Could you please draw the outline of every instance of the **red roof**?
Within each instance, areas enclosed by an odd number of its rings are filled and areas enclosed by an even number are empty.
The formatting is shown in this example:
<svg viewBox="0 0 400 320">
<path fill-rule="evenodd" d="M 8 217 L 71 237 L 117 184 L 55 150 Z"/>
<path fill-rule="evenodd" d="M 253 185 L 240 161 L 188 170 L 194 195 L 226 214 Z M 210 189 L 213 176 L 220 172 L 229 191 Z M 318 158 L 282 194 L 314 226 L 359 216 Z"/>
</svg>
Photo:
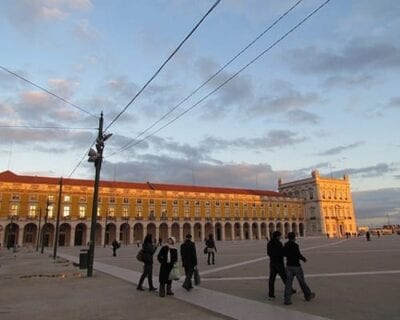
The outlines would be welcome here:
<svg viewBox="0 0 400 320">
<path fill-rule="evenodd" d="M 150 183 L 124 182 L 102 181 L 100 183 L 101 187 L 117 188 L 138 189 L 165 191 L 195 192 L 212 193 L 237 194 L 263 196 L 284 197 L 285 195 L 278 192 L 266 190 L 245 189 L 218 187 L 184 185 L 170 184 Z M 61 178 L 51 177 L 27 176 L 22 175 L 18 175 L 10 171 L 5 171 L 0 173 L 0 182 L 26 183 L 47 184 L 59 184 Z M 65 185 L 93 187 L 95 181 L 91 180 L 77 179 L 63 178 L 63 182 Z"/>
</svg>

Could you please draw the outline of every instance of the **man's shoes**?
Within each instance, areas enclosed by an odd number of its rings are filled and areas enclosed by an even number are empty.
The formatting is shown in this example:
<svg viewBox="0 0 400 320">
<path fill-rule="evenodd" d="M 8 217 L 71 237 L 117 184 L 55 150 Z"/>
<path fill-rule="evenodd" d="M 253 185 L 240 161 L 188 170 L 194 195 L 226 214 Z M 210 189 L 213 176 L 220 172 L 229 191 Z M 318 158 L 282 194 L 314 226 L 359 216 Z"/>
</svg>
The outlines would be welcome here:
<svg viewBox="0 0 400 320">
<path fill-rule="evenodd" d="M 290 301 L 286 301 L 285 300 L 284 305 L 292 305 L 292 302 Z"/>
<path fill-rule="evenodd" d="M 269 295 L 268 298 L 268 300 L 272 301 L 276 298 L 275 295 Z"/>
<path fill-rule="evenodd" d="M 145 290 L 141 287 L 140 287 L 135 288 L 139 291 L 143 291 Z"/>
<path fill-rule="evenodd" d="M 171 291 L 167 292 L 167 295 L 173 296 L 175 294 Z"/>
<path fill-rule="evenodd" d="M 296 289 L 292 289 L 292 294 L 298 293 L 297 292 L 297 290 Z"/>
<path fill-rule="evenodd" d="M 181 286 L 188 291 L 190 291 L 191 287 L 184 285 Z"/>
<path fill-rule="evenodd" d="M 156 287 L 153 287 L 149 288 L 149 291 L 157 291 L 157 288 Z"/>
<path fill-rule="evenodd" d="M 313 291 L 309 296 L 305 298 L 306 301 L 310 301 L 315 298 L 316 295 Z"/>
</svg>

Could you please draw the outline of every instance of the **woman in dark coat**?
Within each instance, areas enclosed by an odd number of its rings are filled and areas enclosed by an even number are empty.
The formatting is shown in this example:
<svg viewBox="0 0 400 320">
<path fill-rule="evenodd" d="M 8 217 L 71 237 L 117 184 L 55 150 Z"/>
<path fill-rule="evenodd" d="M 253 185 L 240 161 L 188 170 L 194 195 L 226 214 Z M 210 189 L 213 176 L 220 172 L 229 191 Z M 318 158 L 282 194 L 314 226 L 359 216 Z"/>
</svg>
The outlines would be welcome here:
<svg viewBox="0 0 400 320">
<path fill-rule="evenodd" d="M 212 264 L 215 264 L 215 253 L 217 250 L 215 244 L 215 240 L 214 242 L 213 235 L 211 234 L 209 234 L 209 238 L 207 239 L 205 245 L 206 243 L 206 251 L 208 255 L 208 265 L 210 265 L 211 259 L 209 258 L 212 258 Z"/>
<path fill-rule="evenodd" d="M 147 234 L 144 240 L 142 247 L 144 259 L 143 263 L 144 262 L 143 272 L 139 281 L 139 283 L 137 287 L 137 290 L 141 291 L 145 291 L 144 290 L 142 286 L 145 279 L 147 276 L 148 280 L 149 290 L 154 291 L 158 289 L 153 286 L 152 278 L 153 260 L 153 256 L 157 248 L 157 247 L 153 245 L 152 235 L 151 234 Z"/>
<path fill-rule="evenodd" d="M 169 276 L 174 264 L 178 259 L 178 253 L 176 248 L 174 247 L 175 243 L 175 237 L 169 237 L 166 245 L 161 248 L 157 257 L 161 265 L 160 266 L 159 280 L 160 286 L 159 293 L 160 297 L 165 297 L 165 286 L 167 290 L 166 295 L 173 295 L 173 292 L 171 291 L 172 285 L 172 280 L 169 280 Z"/>
</svg>

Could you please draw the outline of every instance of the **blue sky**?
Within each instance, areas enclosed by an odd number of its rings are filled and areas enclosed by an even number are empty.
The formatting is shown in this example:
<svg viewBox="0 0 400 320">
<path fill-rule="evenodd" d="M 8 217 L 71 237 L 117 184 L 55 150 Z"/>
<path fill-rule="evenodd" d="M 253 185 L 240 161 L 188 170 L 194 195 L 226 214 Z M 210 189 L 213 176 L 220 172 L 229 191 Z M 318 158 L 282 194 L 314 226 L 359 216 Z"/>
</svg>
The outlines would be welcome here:
<svg viewBox="0 0 400 320">
<path fill-rule="evenodd" d="M 398 1 L 355 1 L 333 0 L 303 25 L 229 83 L 179 120 L 141 143 L 123 152 L 117 151 L 193 91 L 297 1 L 223 0 L 153 82 L 110 129 L 114 136 L 107 142 L 102 177 L 108 179 L 276 189 L 278 177 L 286 181 L 307 177 L 313 169 L 319 169 L 321 174 L 339 177 L 346 173 L 350 175 L 357 214 L 361 223 L 378 224 L 386 221 L 389 213 L 393 222 L 400 222 L 400 146 L 398 128 L 400 108 L 399 78 L 400 58 L 400 5 Z M 213 1 L 172 0 L 168 1 L 6 0 L 0 2 L 1 65 L 31 80 L 96 115 L 104 110 L 106 126 L 129 101 L 211 6 Z M 0 125 L 62 126 L 92 128 L 88 130 L 39 130 L 0 128 L 0 171 L 9 169 L 18 173 L 68 176 L 87 150 L 96 135 L 97 120 L 0 70 Z M 278 39 L 324 1 L 304 0 L 295 9 L 218 76 L 173 113 L 167 121 L 195 103 Z M 72 177 L 93 178 L 93 166 L 85 160 Z"/>
</svg>

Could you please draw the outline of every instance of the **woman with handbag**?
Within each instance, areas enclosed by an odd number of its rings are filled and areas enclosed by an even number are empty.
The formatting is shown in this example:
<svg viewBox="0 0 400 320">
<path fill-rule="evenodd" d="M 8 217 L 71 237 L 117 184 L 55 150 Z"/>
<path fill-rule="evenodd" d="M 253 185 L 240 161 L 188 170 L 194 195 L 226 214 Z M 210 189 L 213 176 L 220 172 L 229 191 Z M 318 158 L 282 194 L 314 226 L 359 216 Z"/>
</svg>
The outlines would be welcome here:
<svg viewBox="0 0 400 320">
<path fill-rule="evenodd" d="M 145 279 L 147 276 L 148 280 L 149 290 L 151 291 L 155 291 L 158 289 L 157 288 L 153 286 L 152 276 L 153 264 L 153 256 L 157 248 L 157 247 L 153 245 L 152 235 L 151 234 L 147 234 L 144 240 L 142 247 L 143 255 L 142 254 L 143 259 L 142 260 L 144 264 L 143 271 L 143 272 L 140 278 L 139 283 L 137 287 L 137 290 L 141 291 L 145 291 L 144 290 L 142 286 Z"/>
<path fill-rule="evenodd" d="M 169 237 L 166 245 L 162 247 L 157 257 L 160 264 L 159 280 L 160 286 L 159 293 L 160 297 L 165 297 L 165 294 L 170 295 L 174 295 L 171 289 L 172 287 L 172 280 L 170 280 L 170 275 L 171 271 L 178 260 L 178 254 L 177 250 L 174 245 L 176 241 L 174 237 Z"/>
<path fill-rule="evenodd" d="M 209 234 L 209 236 L 207 240 L 206 241 L 206 251 L 208 255 L 207 260 L 209 266 L 211 263 L 210 258 L 212 258 L 212 264 L 215 264 L 215 253 L 217 250 L 216 248 L 214 239 L 212 234 Z"/>
</svg>

